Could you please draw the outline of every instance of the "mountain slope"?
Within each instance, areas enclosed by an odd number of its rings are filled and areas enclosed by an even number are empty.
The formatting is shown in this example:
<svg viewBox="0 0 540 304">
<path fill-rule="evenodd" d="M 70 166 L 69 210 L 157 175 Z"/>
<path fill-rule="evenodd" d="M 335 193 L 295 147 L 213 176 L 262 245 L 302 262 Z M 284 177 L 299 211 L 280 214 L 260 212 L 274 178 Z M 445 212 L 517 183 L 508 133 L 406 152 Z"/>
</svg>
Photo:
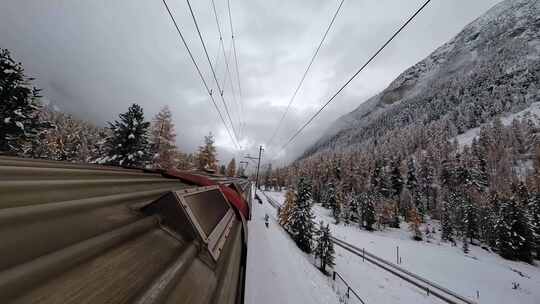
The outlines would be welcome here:
<svg viewBox="0 0 540 304">
<path fill-rule="evenodd" d="M 321 139 L 304 153 L 305 157 L 324 150 L 333 149 L 354 149 L 366 143 L 372 142 L 394 130 L 410 126 L 424 127 L 434 122 L 443 121 L 448 124 L 454 135 L 458 135 L 489 121 L 501 114 L 522 110 L 534 102 L 540 100 L 540 1 L 530 0 L 505 0 L 466 27 L 453 39 L 436 50 L 428 57 L 405 71 L 382 92 L 366 101 L 353 111 L 339 118 Z"/>
</svg>

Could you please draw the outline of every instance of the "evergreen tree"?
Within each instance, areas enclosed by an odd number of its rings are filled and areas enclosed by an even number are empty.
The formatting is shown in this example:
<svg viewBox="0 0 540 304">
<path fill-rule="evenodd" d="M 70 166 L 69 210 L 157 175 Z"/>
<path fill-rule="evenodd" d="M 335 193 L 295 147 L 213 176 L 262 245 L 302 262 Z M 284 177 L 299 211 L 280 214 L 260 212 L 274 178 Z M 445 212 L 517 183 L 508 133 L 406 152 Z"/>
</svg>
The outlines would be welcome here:
<svg viewBox="0 0 540 304">
<path fill-rule="evenodd" d="M 400 162 L 397 160 L 391 163 L 390 179 L 391 183 L 392 191 L 392 196 L 393 198 L 397 198 L 400 194 L 402 192 L 403 186 L 403 178 L 402 178 L 399 166 Z"/>
<path fill-rule="evenodd" d="M 354 221 L 358 220 L 359 204 L 358 197 L 359 196 L 354 193 L 351 193 L 348 197 L 349 214 L 350 220 L 352 220 Z"/>
<path fill-rule="evenodd" d="M 204 144 L 201 146 L 199 146 L 198 153 L 197 157 L 198 169 L 202 170 L 217 171 L 218 167 L 218 164 L 216 148 L 214 144 L 214 137 L 212 133 L 208 133 L 210 134 L 204 137 Z"/>
<path fill-rule="evenodd" d="M 528 221 L 530 224 L 533 235 L 534 244 L 537 258 L 540 258 L 540 193 L 536 192 L 531 195 L 528 202 L 527 207 L 527 211 Z"/>
<path fill-rule="evenodd" d="M 375 197 L 378 195 L 374 193 L 369 193 L 366 195 L 362 196 L 361 204 L 362 208 L 362 224 L 366 230 L 370 231 L 374 231 L 373 225 L 374 225 L 376 221 L 375 206 Z"/>
<path fill-rule="evenodd" d="M 449 241 L 453 241 L 453 236 L 454 232 L 453 223 L 451 219 L 451 216 L 449 208 L 449 204 L 446 202 L 444 202 L 442 207 L 441 214 L 441 229 L 442 231 L 441 236 L 442 240 Z"/>
<path fill-rule="evenodd" d="M 272 163 L 268 164 L 268 165 L 263 177 L 263 184 L 265 185 L 265 189 L 267 190 L 271 188 L 272 184 Z"/>
<path fill-rule="evenodd" d="M 324 226 L 323 222 L 321 221 L 319 226 L 318 235 L 316 241 L 316 245 L 314 250 L 315 258 L 318 258 L 320 261 L 320 269 L 323 273 L 327 274 L 326 267 L 333 267 L 335 264 L 335 253 L 331 236 L 329 225 Z"/>
<path fill-rule="evenodd" d="M 302 177 L 298 179 L 296 203 L 291 213 L 290 220 L 289 219 L 291 235 L 300 249 L 307 253 L 311 253 L 311 243 L 313 231 L 313 223 L 312 221 L 314 217 L 312 213 L 310 201 L 311 197 L 311 187 L 306 178 Z"/>
<path fill-rule="evenodd" d="M 44 131 L 51 127 L 51 124 L 40 119 L 40 111 L 41 107 L 39 90 L 31 85 L 32 78 L 27 77 L 21 64 L 16 62 L 12 59 L 9 51 L 5 49 L 0 49 L 0 151 L 7 153 L 18 155 L 22 155 L 27 154 L 32 156 L 32 146 L 42 144 L 41 140 L 44 136 Z"/>
<path fill-rule="evenodd" d="M 327 183 L 326 187 L 322 188 L 320 194 L 320 200 L 321 206 L 328 209 L 329 208 L 328 199 L 328 192 L 329 186 Z"/>
<path fill-rule="evenodd" d="M 375 162 L 375 166 L 372 174 L 371 181 L 371 189 L 381 194 L 386 196 L 390 192 L 388 178 L 385 171 L 385 164 L 383 160 L 378 160 Z"/>
<path fill-rule="evenodd" d="M 462 249 L 465 254 L 469 253 L 469 249 L 468 242 L 466 237 L 464 237 L 463 240 L 463 244 Z"/>
<path fill-rule="evenodd" d="M 409 229 L 412 233 L 413 235 L 413 239 L 418 241 L 422 240 L 422 233 L 420 229 L 421 221 L 420 215 L 415 207 L 409 209 Z"/>
<path fill-rule="evenodd" d="M 419 213 L 421 220 L 424 213 L 424 203 L 422 199 L 423 197 L 420 190 L 415 163 L 413 158 L 409 158 L 407 165 L 407 181 L 406 186 L 409 191 L 411 195 L 413 208 L 416 208 Z"/>
<path fill-rule="evenodd" d="M 227 173 L 227 170 L 225 165 L 220 165 L 219 170 L 219 174 L 224 175 L 224 177 Z"/>
<path fill-rule="evenodd" d="M 418 183 L 416 169 L 413 158 L 409 158 L 408 162 L 407 163 L 407 179 L 406 186 L 414 197 L 415 194 L 418 190 Z"/>
<path fill-rule="evenodd" d="M 241 178 L 245 176 L 245 169 L 243 165 L 242 167 L 242 161 L 239 166 L 237 168 L 236 176 Z"/>
<path fill-rule="evenodd" d="M 316 180 L 313 184 L 312 194 L 312 198 L 314 203 L 322 203 L 321 199 L 322 193 L 322 187 L 320 179 L 318 180 Z"/>
<path fill-rule="evenodd" d="M 234 177 L 236 172 L 236 163 L 235 158 L 232 158 L 227 167 L 226 174 L 227 176 Z"/>
<path fill-rule="evenodd" d="M 168 106 L 165 106 L 156 114 L 152 122 L 150 132 L 150 141 L 151 149 L 153 153 L 152 164 L 154 168 L 167 169 L 173 168 L 175 165 L 175 157 L 177 153 L 176 142 L 176 135 L 174 129 L 174 124 L 172 120 L 172 114 Z"/>
<path fill-rule="evenodd" d="M 340 196 L 340 194 L 335 187 L 333 183 L 329 183 L 328 188 L 326 200 L 327 205 L 332 209 L 332 214 L 337 224 L 340 222 L 342 207 Z"/>
<path fill-rule="evenodd" d="M 334 212 L 335 209 L 337 204 L 336 191 L 335 185 L 331 182 L 330 181 L 327 185 L 325 194 L 325 198 L 324 202 L 327 208 L 329 208 Z"/>
<path fill-rule="evenodd" d="M 469 238 L 471 244 L 473 244 L 473 239 L 477 237 L 478 226 L 477 224 L 478 212 L 476 206 L 469 200 L 468 199 L 463 207 L 464 211 L 463 213 L 463 217 L 465 221 L 465 236 Z"/>
<path fill-rule="evenodd" d="M 147 136 L 148 130 L 150 123 L 145 121 L 142 107 L 136 104 L 132 104 L 126 113 L 119 114 L 120 120 L 108 124 L 112 134 L 107 140 L 106 144 L 108 148 L 108 157 L 105 162 L 115 165 L 126 166 L 143 166 L 150 159 L 149 146 Z"/>
<path fill-rule="evenodd" d="M 498 221 L 496 225 L 497 233 L 497 246 L 500 254 L 505 258 L 522 260 L 528 262 L 532 262 L 532 240 L 533 236 L 531 228 L 525 215 L 522 206 L 519 205 L 514 197 L 505 199 L 501 202 L 500 213 Z"/>
</svg>

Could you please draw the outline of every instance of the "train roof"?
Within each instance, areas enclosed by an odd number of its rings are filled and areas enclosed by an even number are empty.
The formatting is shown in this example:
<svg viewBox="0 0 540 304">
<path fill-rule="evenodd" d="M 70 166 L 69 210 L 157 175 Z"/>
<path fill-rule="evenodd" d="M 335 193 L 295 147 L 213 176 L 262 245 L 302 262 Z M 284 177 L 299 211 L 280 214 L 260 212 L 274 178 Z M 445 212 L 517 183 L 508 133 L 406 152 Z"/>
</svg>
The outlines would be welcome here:
<svg viewBox="0 0 540 304">
<path fill-rule="evenodd" d="M 0 298 L 15 303 L 39 302 L 44 303 L 242 303 L 245 273 L 246 225 L 247 215 L 237 207 L 250 202 L 251 187 L 246 180 L 203 175 L 199 173 L 189 173 L 209 180 L 212 184 L 202 185 L 182 179 L 181 172 L 151 172 L 144 170 L 26 159 L 0 156 L 0 282 Z"/>
</svg>

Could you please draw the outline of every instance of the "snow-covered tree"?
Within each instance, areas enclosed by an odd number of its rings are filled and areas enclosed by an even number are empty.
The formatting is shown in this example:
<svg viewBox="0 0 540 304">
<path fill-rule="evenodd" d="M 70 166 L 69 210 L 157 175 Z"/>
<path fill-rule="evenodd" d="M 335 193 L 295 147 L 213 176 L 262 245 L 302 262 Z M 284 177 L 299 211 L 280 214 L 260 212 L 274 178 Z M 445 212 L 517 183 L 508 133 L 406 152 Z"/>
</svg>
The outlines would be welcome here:
<svg viewBox="0 0 540 304">
<path fill-rule="evenodd" d="M 413 237 L 413 239 L 418 241 L 422 240 L 422 233 L 420 229 L 421 223 L 421 219 L 419 214 L 416 208 L 415 209 L 414 207 L 409 209 L 409 217 L 408 215 L 409 221 L 409 229 L 412 233 Z"/>
<path fill-rule="evenodd" d="M 453 223 L 451 218 L 451 214 L 449 208 L 449 204 L 445 201 L 442 206 L 441 215 L 441 239 L 447 241 L 453 241 L 453 237 L 454 233 Z"/>
<path fill-rule="evenodd" d="M 108 156 L 104 159 L 106 163 L 123 166 L 144 166 L 150 159 L 151 155 L 149 150 L 148 135 L 148 130 L 150 123 L 145 121 L 142 107 L 136 104 L 132 104 L 126 113 L 119 114 L 120 119 L 108 124 L 113 134 L 107 139 L 106 144 L 108 148 Z"/>
<path fill-rule="evenodd" d="M 330 182 L 327 186 L 326 197 L 325 201 L 327 206 L 332 210 L 332 214 L 337 223 L 341 222 L 340 221 L 341 207 L 341 203 L 338 197 L 338 195 L 337 190 L 333 183 Z"/>
<path fill-rule="evenodd" d="M 355 193 L 350 193 L 347 195 L 348 201 L 349 216 L 350 220 L 356 221 L 360 220 L 358 215 L 360 207 L 360 204 L 358 200 L 358 195 Z"/>
<path fill-rule="evenodd" d="M 523 206 L 519 205 L 514 197 L 505 199 L 501 202 L 500 215 L 496 225 L 497 233 L 497 246 L 501 256 L 510 259 L 516 259 L 531 262 L 532 260 L 533 233 L 527 219 Z"/>
<path fill-rule="evenodd" d="M 374 230 L 373 226 L 376 222 L 375 201 L 378 194 L 372 193 L 365 193 L 359 197 L 360 201 L 362 222 L 361 224 L 366 230 L 370 231 Z"/>
<path fill-rule="evenodd" d="M 467 237 L 465 237 L 464 236 L 463 241 L 462 249 L 465 254 L 469 253 L 469 249 Z"/>
<path fill-rule="evenodd" d="M 176 145 L 176 136 L 172 119 L 172 114 L 168 106 L 164 106 L 155 116 L 152 121 L 150 132 L 150 144 L 153 155 L 152 160 L 152 165 L 154 168 L 165 169 L 169 169 L 175 167 Z"/>
<path fill-rule="evenodd" d="M 40 110 L 41 106 L 39 90 L 31 84 L 32 78 L 26 77 L 22 64 L 14 61 L 11 57 L 10 52 L 6 49 L 0 49 L 0 151 L 10 154 L 19 155 L 28 155 L 32 156 L 32 146 L 41 144 L 40 139 L 43 138 L 45 130 L 51 127 L 49 123 L 40 119 Z"/>
<path fill-rule="evenodd" d="M 237 169 L 236 176 L 240 177 L 244 177 L 245 175 L 245 167 L 240 164 Z"/>
<path fill-rule="evenodd" d="M 48 129 L 44 132 L 44 136 L 39 146 L 34 147 L 34 154 L 40 157 L 54 160 L 84 163 L 89 162 L 102 156 L 104 140 L 107 137 L 105 128 L 99 128 L 87 122 L 75 118 L 71 115 L 45 108 L 42 109 L 41 117 L 45 120 L 51 122 L 52 128 Z"/>
<path fill-rule="evenodd" d="M 403 186 L 404 184 L 399 165 L 400 165 L 399 159 L 391 162 L 391 171 L 389 172 L 391 185 L 392 189 L 391 193 L 393 198 L 397 198 L 400 194 L 402 192 Z"/>
<path fill-rule="evenodd" d="M 540 258 L 540 193 L 533 193 L 529 198 L 527 206 L 527 213 L 528 221 L 531 227 L 531 230 L 533 234 L 534 245 L 536 253 L 537 258 Z"/>
<path fill-rule="evenodd" d="M 227 164 L 226 174 L 227 176 L 234 177 L 236 173 L 236 163 L 235 158 L 232 158 L 228 165 Z"/>
<path fill-rule="evenodd" d="M 214 136 L 210 132 L 209 135 L 205 136 L 203 145 L 199 147 L 197 156 L 198 160 L 198 168 L 201 170 L 208 170 L 217 171 L 218 167 L 218 164 L 216 148 L 214 144 Z"/>
<path fill-rule="evenodd" d="M 289 231 L 289 225 L 291 217 L 292 211 L 294 210 L 296 203 L 296 196 L 295 192 L 291 189 L 288 189 L 285 196 L 285 200 L 283 205 L 281 207 L 279 213 L 279 223 L 285 230 Z"/>
<path fill-rule="evenodd" d="M 320 269 L 323 273 L 327 273 L 326 267 L 333 267 L 335 264 L 335 252 L 332 241 L 329 226 L 327 223 L 326 227 L 322 221 L 321 221 L 319 225 L 314 252 L 315 258 L 318 258 L 320 261 Z"/>
<path fill-rule="evenodd" d="M 314 217 L 311 210 L 311 186 L 308 180 L 301 176 L 298 180 L 296 202 L 290 216 L 290 230 L 293 238 L 300 249 L 307 253 L 311 253 L 311 244 L 314 227 L 312 221 Z"/>
<path fill-rule="evenodd" d="M 174 160 L 176 168 L 182 170 L 190 170 L 195 168 L 196 166 L 196 160 L 194 155 L 181 152 L 177 150 L 175 156 Z"/>
</svg>

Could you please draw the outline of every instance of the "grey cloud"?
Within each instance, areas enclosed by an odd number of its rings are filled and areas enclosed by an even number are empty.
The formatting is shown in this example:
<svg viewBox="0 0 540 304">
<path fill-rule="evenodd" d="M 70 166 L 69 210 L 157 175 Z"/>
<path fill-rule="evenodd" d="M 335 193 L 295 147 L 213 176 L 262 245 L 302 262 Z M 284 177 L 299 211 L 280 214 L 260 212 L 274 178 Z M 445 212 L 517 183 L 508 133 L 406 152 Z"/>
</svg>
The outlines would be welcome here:
<svg viewBox="0 0 540 304">
<path fill-rule="evenodd" d="M 10 49 L 43 90 L 43 95 L 65 111 L 100 124 L 113 119 L 133 102 L 141 103 L 149 119 L 164 105 L 169 105 L 175 118 L 179 147 L 188 152 L 195 151 L 205 134 L 211 131 L 216 135 L 220 159 L 227 161 L 234 156 L 238 158 L 247 153 L 256 154 L 258 145 L 266 145 L 331 17 L 339 2 L 335 0 L 267 1 L 263 0 L 231 1 L 237 45 L 244 108 L 241 112 L 233 102 L 230 84 L 225 84 L 225 93 L 234 121 L 242 115 L 247 126 L 243 135 L 244 151 L 235 151 L 167 15 L 160 1 L 128 1 L 9 0 L 0 2 L 0 47 Z M 420 4 L 422 0 L 406 1 L 383 0 L 379 1 L 346 1 L 342 10 L 273 144 L 266 148 L 265 158 L 271 160 L 291 134 L 355 71 Z M 435 1 L 375 60 L 295 142 L 288 147 L 284 156 L 275 160 L 279 163 L 292 160 L 319 137 L 336 118 L 350 111 L 384 87 L 406 68 L 420 60 L 497 2 L 493 0 L 460 1 Z M 205 77 L 214 90 L 215 84 L 184 0 L 168 0 L 170 5 Z M 210 1 L 191 0 L 213 62 L 219 52 L 218 36 Z M 215 0 L 227 51 L 230 44 L 230 34 L 225 0 Z M 223 59 L 217 65 L 218 78 L 223 82 L 224 68 Z M 221 100 L 215 99 L 223 112 Z M 231 55 L 230 68 L 235 67 Z"/>
</svg>

